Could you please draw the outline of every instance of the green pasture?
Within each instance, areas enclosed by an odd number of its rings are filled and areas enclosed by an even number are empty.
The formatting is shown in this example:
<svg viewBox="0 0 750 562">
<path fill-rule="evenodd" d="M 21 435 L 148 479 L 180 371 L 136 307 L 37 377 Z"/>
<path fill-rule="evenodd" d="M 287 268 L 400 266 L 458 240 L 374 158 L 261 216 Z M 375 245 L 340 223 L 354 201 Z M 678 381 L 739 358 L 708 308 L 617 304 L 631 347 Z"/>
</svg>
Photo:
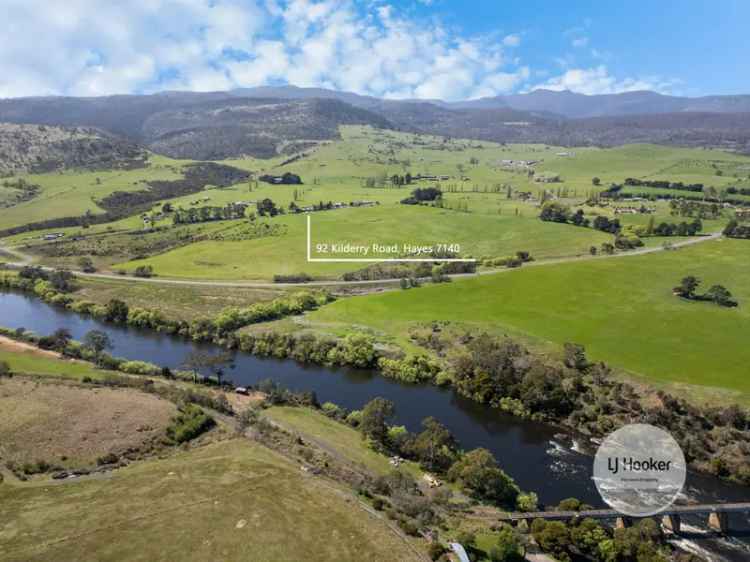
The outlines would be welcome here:
<svg viewBox="0 0 750 562">
<path fill-rule="evenodd" d="M 128 170 L 111 170 L 89 171 L 74 170 L 41 174 L 34 174 L 21 176 L 30 183 L 42 186 L 42 192 L 33 199 L 12 207 L 0 210 L 0 228 L 6 228 L 60 217 L 79 216 L 89 211 L 95 214 L 103 212 L 96 201 L 116 191 L 129 191 L 146 189 L 145 182 L 156 180 L 171 180 L 181 177 L 180 169 L 186 161 L 177 161 L 157 155 L 150 155 L 148 167 Z"/>
<path fill-rule="evenodd" d="M 746 338 L 750 330 L 750 242 L 739 240 L 719 240 L 671 251 L 645 255 L 531 267 L 423 288 L 350 298 L 333 303 L 308 316 L 311 322 L 321 325 L 360 325 L 373 327 L 405 343 L 411 324 L 436 320 L 459 322 L 499 332 L 521 333 L 530 337 L 560 344 L 571 341 L 585 345 L 591 358 L 604 361 L 657 382 L 683 383 L 731 390 L 744 401 L 750 400 L 750 380 L 747 376 L 750 353 Z M 740 307 L 732 309 L 723 308 L 711 303 L 687 301 L 672 295 L 672 289 L 686 275 L 694 275 L 703 280 L 703 291 L 714 284 L 723 284 L 739 299 Z"/>
<path fill-rule="evenodd" d="M 474 214 L 434 208 L 393 204 L 374 207 L 342 209 L 311 214 L 313 258 L 346 258 L 363 256 L 333 252 L 333 244 L 340 243 L 371 246 L 374 242 L 388 245 L 409 243 L 413 245 L 460 244 L 462 257 L 501 257 L 523 250 L 538 258 L 545 258 L 585 254 L 591 246 L 611 240 L 611 236 L 597 231 L 541 222 L 529 208 L 523 216 L 517 216 L 509 209 L 503 214 Z M 270 220 L 287 227 L 286 234 L 244 241 L 211 241 L 192 244 L 151 258 L 120 264 L 113 267 L 132 270 L 141 265 L 151 265 L 160 276 L 220 279 L 268 279 L 277 274 L 291 274 L 303 272 L 320 277 L 335 277 L 344 272 L 358 269 L 367 265 L 355 263 L 308 263 L 306 252 L 306 215 L 287 215 Z M 331 251 L 325 254 L 317 252 L 317 244 L 328 244 Z M 383 253 L 374 257 L 400 257 Z"/>
<path fill-rule="evenodd" d="M 0 360 L 8 363 L 12 372 L 17 373 L 40 375 L 49 375 L 80 380 L 85 376 L 95 379 L 101 378 L 105 373 L 86 362 L 70 360 L 63 360 L 45 355 L 35 350 L 25 350 L 21 351 L 9 348 L 0 342 Z"/>
</svg>

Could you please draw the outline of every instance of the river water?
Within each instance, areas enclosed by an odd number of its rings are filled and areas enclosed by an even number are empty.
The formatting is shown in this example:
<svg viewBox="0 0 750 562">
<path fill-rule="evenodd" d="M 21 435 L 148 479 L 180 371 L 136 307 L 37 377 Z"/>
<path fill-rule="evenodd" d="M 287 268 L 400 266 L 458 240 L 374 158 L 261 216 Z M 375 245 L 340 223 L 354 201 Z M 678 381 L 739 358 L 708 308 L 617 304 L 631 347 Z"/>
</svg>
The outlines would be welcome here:
<svg viewBox="0 0 750 562">
<path fill-rule="evenodd" d="M 453 390 L 427 385 L 412 385 L 386 378 L 365 370 L 302 365 L 292 360 L 261 358 L 237 352 L 233 367 L 226 375 L 237 385 L 252 385 L 269 378 L 293 390 L 315 392 L 320 401 L 331 401 L 350 409 L 358 409 L 376 395 L 391 400 L 396 406 L 396 422 L 416 432 L 422 419 L 432 415 L 449 428 L 465 449 L 483 447 L 492 451 L 505 471 L 512 476 L 522 489 L 535 491 L 543 504 L 551 505 L 569 497 L 576 497 L 594 506 L 605 507 L 591 479 L 593 458 L 554 438 L 561 430 L 543 424 L 521 420 L 459 396 Z M 108 332 L 114 344 L 113 354 L 124 358 L 142 360 L 176 369 L 196 346 L 211 350 L 212 344 L 198 344 L 173 336 L 109 324 L 50 305 L 26 295 L 7 292 L 0 294 L 0 326 L 12 328 L 22 327 L 41 335 L 48 334 L 59 328 L 67 328 L 78 341 L 92 328 Z M 701 537 L 702 520 L 685 521 L 697 535 L 680 541 L 682 547 L 717 559 L 750 560 L 750 551 L 745 538 L 722 540 Z M 750 489 L 725 483 L 710 477 L 690 473 L 685 490 L 686 497 L 704 502 L 750 501 Z M 750 515 L 731 515 L 731 525 L 750 534 Z"/>
</svg>

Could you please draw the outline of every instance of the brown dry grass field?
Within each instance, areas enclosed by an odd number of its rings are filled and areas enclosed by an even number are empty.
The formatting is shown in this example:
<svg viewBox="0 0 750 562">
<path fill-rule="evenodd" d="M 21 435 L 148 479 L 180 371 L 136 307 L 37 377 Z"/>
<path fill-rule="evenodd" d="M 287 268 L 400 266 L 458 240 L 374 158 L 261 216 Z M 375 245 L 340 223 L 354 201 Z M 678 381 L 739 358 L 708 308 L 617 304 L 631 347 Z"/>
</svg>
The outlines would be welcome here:
<svg viewBox="0 0 750 562">
<path fill-rule="evenodd" d="M 129 561 L 156 562 L 221 560 L 225 562 L 339 561 L 424 560 L 380 518 L 361 509 L 350 491 L 301 472 L 298 465 L 261 446 L 245 440 L 233 439 L 184 451 L 165 459 L 155 459 L 136 463 L 115 472 L 106 480 L 82 479 L 49 486 L 0 484 L 0 562 Z"/>
<path fill-rule="evenodd" d="M 31 463 L 41 460 L 69 468 L 94 465 L 97 459 L 109 453 L 120 453 L 129 449 L 139 449 L 162 435 L 176 409 L 171 402 L 131 389 L 85 388 L 70 384 L 45 382 L 23 377 L 15 377 L 0 381 L 0 462 Z"/>
<path fill-rule="evenodd" d="M 283 295 L 285 291 L 281 289 L 235 288 L 202 286 L 162 285 L 151 283 L 138 283 L 108 279 L 80 278 L 81 287 L 76 293 L 77 298 L 103 304 L 114 298 L 128 302 L 130 306 L 157 309 L 167 317 L 189 321 L 201 318 L 214 316 L 227 307 L 245 307 L 256 302 L 272 300 Z"/>
</svg>

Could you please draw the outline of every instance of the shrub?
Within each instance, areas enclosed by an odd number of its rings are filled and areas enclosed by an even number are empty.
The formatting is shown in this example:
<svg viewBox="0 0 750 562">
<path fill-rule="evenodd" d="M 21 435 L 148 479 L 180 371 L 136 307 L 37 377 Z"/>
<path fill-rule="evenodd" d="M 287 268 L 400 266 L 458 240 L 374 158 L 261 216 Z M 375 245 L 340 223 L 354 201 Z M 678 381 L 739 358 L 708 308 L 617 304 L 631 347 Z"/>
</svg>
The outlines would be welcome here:
<svg viewBox="0 0 750 562">
<path fill-rule="evenodd" d="M 156 376 L 161 374 L 161 368 L 151 363 L 142 361 L 126 361 L 120 364 L 119 369 L 124 372 L 130 374 L 134 374 L 152 376 Z"/>
<path fill-rule="evenodd" d="M 101 466 L 104 465 L 109 465 L 114 464 L 118 462 L 119 458 L 115 453 L 109 453 L 102 456 L 97 459 L 97 465 Z"/>
<path fill-rule="evenodd" d="M 154 275 L 153 271 L 153 267 L 149 265 L 145 265 L 143 266 L 138 266 L 134 271 L 133 275 L 136 277 L 145 278 L 149 278 Z"/>
<path fill-rule="evenodd" d="M 174 442 L 179 444 L 192 440 L 210 429 L 215 425 L 215 421 L 198 406 L 193 404 L 188 404 L 180 408 L 177 415 L 172 419 L 172 423 L 167 428 L 167 436 Z"/>
<path fill-rule="evenodd" d="M 273 280 L 274 283 L 307 283 L 313 280 L 313 279 L 309 274 L 305 273 L 297 273 L 299 274 L 282 275 L 280 274 L 274 275 Z"/>
</svg>

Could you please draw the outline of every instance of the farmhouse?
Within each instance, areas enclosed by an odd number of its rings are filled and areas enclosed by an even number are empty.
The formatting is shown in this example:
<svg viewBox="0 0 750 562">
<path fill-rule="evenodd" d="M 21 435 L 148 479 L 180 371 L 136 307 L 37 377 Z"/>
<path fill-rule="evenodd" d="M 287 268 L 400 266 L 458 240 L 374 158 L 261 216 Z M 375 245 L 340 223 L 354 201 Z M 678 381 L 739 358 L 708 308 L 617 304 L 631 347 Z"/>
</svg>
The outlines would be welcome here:
<svg viewBox="0 0 750 562">
<path fill-rule="evenodd" d="M 557 183 L 561 181 L 561 178 L 559 174 L 542 174 L 544 175 L 539 175 L 534 178 L 534 182 L 545 183 Z"/>
<path fill-rule="evenodd" d="M 303 183 L 299 175 L 288 172 L 280 176 L 263 175 L 259 177 L 259 181 L 276 185 L 282 184 L 289 185 L 298 185 Z"/>
<path fill-rule="evenodd" d="M 750 221 L 750 209 L 737 209 L 735 212 L 735 216 L 738 221 Z"/>
</svg>

